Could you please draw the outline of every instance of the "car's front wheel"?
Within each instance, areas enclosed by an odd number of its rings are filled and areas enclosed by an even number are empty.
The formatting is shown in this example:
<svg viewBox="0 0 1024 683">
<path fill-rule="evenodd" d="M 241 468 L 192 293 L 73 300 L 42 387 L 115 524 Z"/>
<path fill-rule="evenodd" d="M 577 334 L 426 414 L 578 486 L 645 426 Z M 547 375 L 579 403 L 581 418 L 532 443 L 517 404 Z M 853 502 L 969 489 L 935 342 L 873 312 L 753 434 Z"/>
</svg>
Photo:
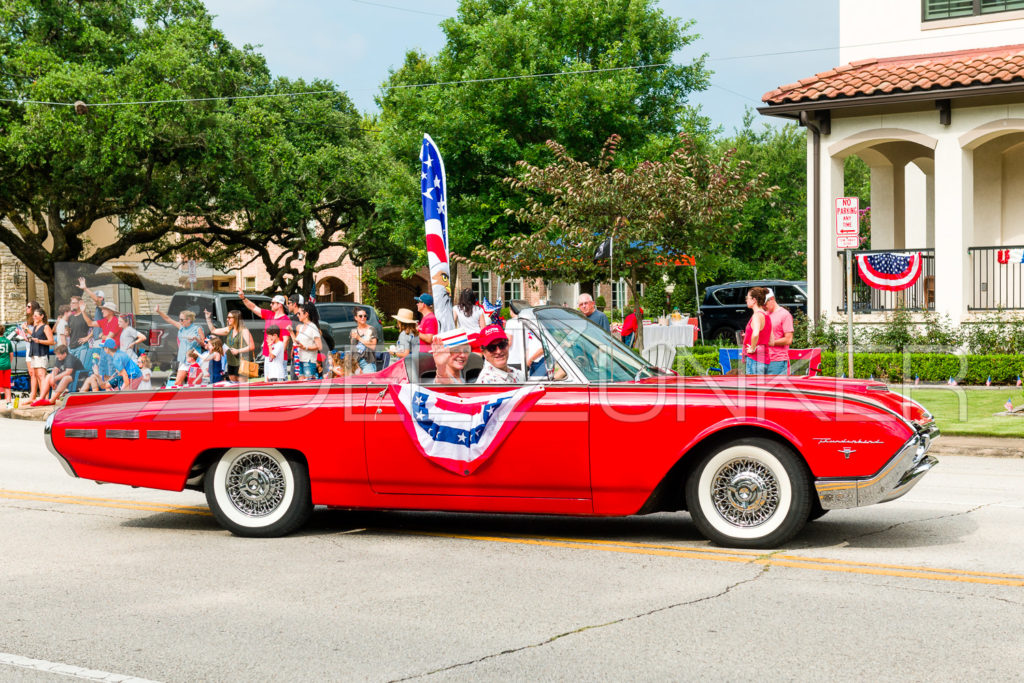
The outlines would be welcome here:
<svg viewBox="0 0 1024 683">
<path fill-rule="evenodd" d="M 252 537 L 273 537 L 285 535 L 297 529 L 307 521 L 312 511 L 308 472 L 304 463 L 287 457 L 275 448 L 235 448 L 229 450 L 210 466 L 205 476 L 204 489 L 208 503 L 214 516 L 222 526 L 236 535 Z"/>
<path fill-rule="evenodd" d="M 729 443 L 705 455 L 688 477 L 685 490 L 688 508 L 697 527 L 705 536 L 718 545 L 746 548 L 772 548 L 783 544 L 799 532 L 807 521 L 811 505 L 808 476 L 805 465 L 792 450 L 783 444 L 765 438 L 743 438 Z"/>
</svg>

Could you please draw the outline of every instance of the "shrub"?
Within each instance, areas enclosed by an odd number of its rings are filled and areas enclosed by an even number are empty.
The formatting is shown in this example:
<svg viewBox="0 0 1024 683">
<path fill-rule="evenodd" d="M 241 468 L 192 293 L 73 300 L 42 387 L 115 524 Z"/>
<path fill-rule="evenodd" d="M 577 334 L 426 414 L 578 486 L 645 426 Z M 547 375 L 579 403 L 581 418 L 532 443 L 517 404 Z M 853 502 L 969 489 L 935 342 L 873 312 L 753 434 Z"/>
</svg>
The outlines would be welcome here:
<svg viewBox="0 0 1024 683">
<path fill-rule="evenodd" d="M 953 377 L 960 384 L 983 385 L 990 376 L 993 384 L 1014 385 L 1018 377 L 1024 375 L 1024 357 L 1016 355 L 962 355 L 947 353 L 854 353 L 854 376 L 860 378 L 873 377 L 878 380 L 892 383 L 911 382 L 917 378 L 924 382 L 944 382 Z M 823 351 L 819 374 L 830 376 L 845 374 L 847 366 L 847 354 L 842 352 Z"/>
</svg>

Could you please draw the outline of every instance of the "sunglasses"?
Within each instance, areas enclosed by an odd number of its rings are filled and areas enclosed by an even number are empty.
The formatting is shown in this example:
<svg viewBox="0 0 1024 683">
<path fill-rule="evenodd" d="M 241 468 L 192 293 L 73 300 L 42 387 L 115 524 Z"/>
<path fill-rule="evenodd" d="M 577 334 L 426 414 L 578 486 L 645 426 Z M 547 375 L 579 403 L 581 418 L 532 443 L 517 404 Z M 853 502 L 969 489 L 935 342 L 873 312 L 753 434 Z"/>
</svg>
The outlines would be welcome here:
<svg viewBox="0 0 1024 683">
<path fill-rule="evenodd" d="M 498 340 L 493 342 L 492 342 L 484 347 L 485 350 L 490 353 L 494 353 L 500 350 L 508 349 L 509 344 L 507 340 Z"/>
<path fill-rule="evenodd" d="M 365 319 L 367 316 L 363 314 L 359 314 L 355 316 L 355 318 L 360 319 Z"/>
</svg>

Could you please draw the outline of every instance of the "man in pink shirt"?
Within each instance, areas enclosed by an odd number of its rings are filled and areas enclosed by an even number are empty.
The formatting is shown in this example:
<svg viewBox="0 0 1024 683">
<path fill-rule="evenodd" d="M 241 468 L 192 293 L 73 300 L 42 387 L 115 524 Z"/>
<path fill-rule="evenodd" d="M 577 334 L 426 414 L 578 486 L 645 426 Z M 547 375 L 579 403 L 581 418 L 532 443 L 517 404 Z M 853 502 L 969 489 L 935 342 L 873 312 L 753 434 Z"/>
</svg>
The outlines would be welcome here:
<svg viewBox="0 0 1024 683">
<path fill-rule="evenodd" d="M 765 307 L 771 321 L 771 337 L 768 344 L 769 361 L 765 375 L 788 375 L 789 361 L 789 349 L 792 342 L 794 329 L 792 316 L 789 311 L 777 303 L 773 290 L 768 289 Z"/>
<path fill-rule="evenodd" d="M 429 294 L 422 294 L 414 299 L 417 303 L 417 310 L 421 313 L 423 317 L 419 324 L 417 329 L 420 342 L 419 348 L 422 353 L 431 353 L 433 340 L 439 329 L 437 320 L 433 312 L 433 297 Z"/>
<path fill-rule="evenodd" d="M 246 297 L 242 290 L 238 288 L 237 293 L 244 305 L 251 311 L 262 318 L 265 324 L 265 331 L 262 349 L 262 353 L 264 357 L 268 356 L 270 351 L 266 334 L 266 330 L 273 326 L 279 328 L 283 340 L 288 338 L 291 320 L 285 311 L 286 299 L 281 295 L 274 296 L 272 300 L 270 310 L 262 309 Z"/>
</svg>

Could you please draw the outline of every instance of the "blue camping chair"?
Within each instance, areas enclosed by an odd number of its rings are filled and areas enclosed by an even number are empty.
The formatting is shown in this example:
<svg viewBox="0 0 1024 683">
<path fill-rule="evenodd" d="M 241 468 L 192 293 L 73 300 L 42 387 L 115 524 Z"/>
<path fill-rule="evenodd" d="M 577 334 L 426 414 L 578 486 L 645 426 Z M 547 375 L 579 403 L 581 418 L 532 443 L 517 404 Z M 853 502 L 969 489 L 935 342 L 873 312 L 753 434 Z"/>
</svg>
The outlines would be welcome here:
<svg viewBox="0 0 1024 683">
<path fill-rule="evenodd" d="M 708 368 L 708 375 L 717 374 L 725 375 L 729 373 L 736 364 L 741 360 L 741 349 L 719 348 L 719 366 Z"/>
</svg>

